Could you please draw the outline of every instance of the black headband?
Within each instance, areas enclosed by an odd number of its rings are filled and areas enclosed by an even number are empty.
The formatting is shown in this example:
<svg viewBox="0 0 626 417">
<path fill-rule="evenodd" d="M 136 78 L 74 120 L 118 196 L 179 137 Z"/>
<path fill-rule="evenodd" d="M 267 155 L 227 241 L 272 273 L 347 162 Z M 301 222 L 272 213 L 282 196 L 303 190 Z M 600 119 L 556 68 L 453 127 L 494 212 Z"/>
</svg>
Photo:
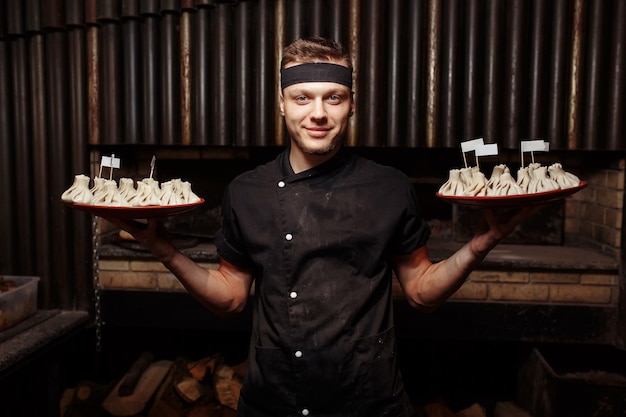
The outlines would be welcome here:
<svg viewBox="0 0 626 417">
<path fill-rule="evenodd" d="M 345 66 L 337 64 L 323 62 L 325 63 L 308 63 L 296 65 L 285 69 L 281 69 L 281 90 L 294 84 L 309 82 L 335 82 L 346 86 L 352 89 L 352 73 L 351 69 Z"/>
</svg>

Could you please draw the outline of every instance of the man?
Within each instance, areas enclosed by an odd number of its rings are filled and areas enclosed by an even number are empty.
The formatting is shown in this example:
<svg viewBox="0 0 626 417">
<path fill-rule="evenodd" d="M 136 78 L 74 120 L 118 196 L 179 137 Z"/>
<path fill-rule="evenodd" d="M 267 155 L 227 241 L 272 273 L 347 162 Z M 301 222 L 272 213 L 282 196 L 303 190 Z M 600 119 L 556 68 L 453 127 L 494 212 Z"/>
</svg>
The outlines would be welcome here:
<svg viewBox="0 0 626 417">
<path fill-rule="evenodd" d="M 492 212 L 485 212 L 489 226 L 448 259 L 435 264 L 430 261 L 426 244 L 430 231 L 421 214 L 412 186 L 403 173 L 350 154 L 341 145 L 355 106 L 352 93 L 352 65 L 341 45 L 322 39 L 297 40 L 285 49 L 281 65 L 280 107 L 290 138 L 290 146 L 273 161 L 239 176 L 227 187 L 222 204 L 223 226 L 215 241 L 221 260 L 219 269 L 207 271 L 176 250 L 164 237 L 159 225 L 151 220 L 145 229 L 121 220 L 111 220 L 130 232 L 178 277 L 188 290 L 216 314 L 237 313 L 245 307 L 254 281 L 255 287 L 254 313 L 247 371 L 238 408 L 238 416 L 291 416 L 409 416 L 413 414 L 396 362 L 396 348 L 392 309 L 392 269 L 396 274 L 408 301 L 413 307 L 432 311 L 457 290 L 488 252 L 534 210 L 520 212 L 506 224 L 498 224 Z"/>
</svg>

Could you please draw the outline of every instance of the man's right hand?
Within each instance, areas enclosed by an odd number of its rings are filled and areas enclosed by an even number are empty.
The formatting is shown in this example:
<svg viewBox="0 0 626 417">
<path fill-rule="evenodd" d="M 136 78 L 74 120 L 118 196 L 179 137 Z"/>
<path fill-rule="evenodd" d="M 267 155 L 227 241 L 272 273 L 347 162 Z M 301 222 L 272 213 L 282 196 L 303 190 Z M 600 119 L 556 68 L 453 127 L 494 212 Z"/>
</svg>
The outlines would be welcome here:
<svg viewBox="0 0 626 417">
<path fill-rule="evenodd" d="M 155 257 L 161 260 L 168 257 L 171 251 L 171 243 L 170 245 L 171 236 L 162 223 L 155 219 L 148 219 L 146 224 L 135 220 L 131 220 L 115 218 L 104 218 L 109 222 L 132 235 L 135 240 L 136 240 L 153 253 Z"/>
</svg>

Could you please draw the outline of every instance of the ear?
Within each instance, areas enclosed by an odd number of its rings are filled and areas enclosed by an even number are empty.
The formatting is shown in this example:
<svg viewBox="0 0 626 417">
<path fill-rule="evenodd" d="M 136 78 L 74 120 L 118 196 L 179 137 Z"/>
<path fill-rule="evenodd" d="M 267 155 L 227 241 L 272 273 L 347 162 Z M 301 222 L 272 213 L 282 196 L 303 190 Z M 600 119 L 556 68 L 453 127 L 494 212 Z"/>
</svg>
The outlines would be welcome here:
<svg viewBox="0 0 626 417">
<path fill-rule="evenodd" d="M 349 113 L 349 117 L 352 117 L 354 115 L 355 109 L 354 92 L 352 92 L 351 95 L 351 108 Z"/>
<path fill-rule="evenodd" d="M 280 91 L 279 96 L 279 107 L 281 116 L 285 117 L 284 116 L 284 99 L 282 91 Z"/>
</svg>

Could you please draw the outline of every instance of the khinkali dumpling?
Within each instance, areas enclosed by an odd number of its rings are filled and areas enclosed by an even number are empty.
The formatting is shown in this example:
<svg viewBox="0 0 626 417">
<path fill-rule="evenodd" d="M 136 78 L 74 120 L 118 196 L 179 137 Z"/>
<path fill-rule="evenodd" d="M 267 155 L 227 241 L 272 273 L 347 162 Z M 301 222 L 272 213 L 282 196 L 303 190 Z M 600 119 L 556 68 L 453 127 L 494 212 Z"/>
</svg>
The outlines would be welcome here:
<svg viewBox="0 0 626 417">
<path fill-rule="evenodd" d="M 71 187 L 66 190 L 61 196 L 61 200 L 65 202 L 71 203 L 90 204 L 93 199 L 93 195 L 89 187 L 90 185 L 90 178 L 83 174 L 79 174 L 75 176 L 74 181 Z"/>
<path fill-rule="evenodd" d="M 161 191 L 158 181 L 152 178 L 144 178 L 140 181 L 148 185 L 152 188 L 156 196 L 160 195 Z"/>
<path fill-rule="evenodd" d="M 198 202 L 201 199 L 191 190 L 191 183 L 187 181 L 183 181 L 180 179 L 174 179 L 173 182 L 174 186 L 174 190 L 178 193 L 182 200 L 182 204 L 189 204 Z"/>
<path fill-rule="evenodd" d="M 561 164 L 557 162 L 548 167 L 548 172 L 550 177 L 559 184 L 560 187 L 564 189 L 578 186 L 580 183 L 580 179 L 575 175 L 571 173 L 567 172 L 563 169 Z"/>
<path fill-rule="evenodd" d="M 505 164 L 500 164 L 493 167 L 492 173 L 487 185 L 488 185 L 488 194 L 494 189 L 496 188 L 500 181 L 500 177 L 504 172 L 508 170 L 508 169 Z"/>
<path fill-rule="evenodd" d="M 95 196 L 98 192 L 104 191 L 106 181 L 107 181 L 105 178 L 101 177 L 95 177 L 93 181 L 94 181 L 93 187 L 90 189 L 91 193 Z"/>
<path fill-rule="evenodd" d="M 460 171 L 461 180 L 462 180 L 466 188 L 467 188 L 473 185 L 473 175 L 476 173 L 480 172 L 478 167 L 476 166 L 474 167 L 469 167 L 461 168 Z"/>
<path fill-rule="evenodd" d="M 517 179 L 516 183 L 520 186 L 525 193 L 529 192 L 528 191 L 529 185 L 532 179 L 528 167 L 520 167 L 517 174 Z"/>
<path fill-rule="evenodd" d="M 176 205 L 183 204 L 182 198 L 175 190 L 173 181 L 168 181 L 161 184 L 161 189 L 160 200 L 162 205 Z"/>
<path fill-rule="evenodd" d="M 161 205 L 161 201 L 158 194 L 155 191 L 155 189 L 150 183 L 143 181 L 137 183 L 137 189 L 135 194 L 129 201 L 130 205 L 136 207 L 152 206 L 156 206 Z"/>
<path fill-rule="evenodd" d="M 134 180 L 131 178 L 120 178 L 119 183 L 119 191 L 122 196 L 123 197 L 128 201 L 135 195 L 136 191 L 135 187 L 134 186 Z"/>
<path fill-rule="evenodd" d="M 94 194 L 93 204 L 101 206 L 131 206 L 128 202 L 120 193 L 118 189 L 117 184 L 115 180 L 104 180 L 104 185 L 100 188 Z"/>
<path fill-rule="evenodd" d="M 546 192 L 561 189 L 558 183 L 548 176 L 547 166 L 541 166 L 533 169 L 530 184 L 529 182 L 528 193 Z"/>
<path fill-rule="evenodd" d="M 524 194 L 525 192 L 523 188 L 517 184 L 516 180 L 512 176 L 507 168 L 506 172 L 501 174 L 499 183 L 493 191 L 493 195 L 502 196 L 511 195 L 515 195 Z"/>
<path fill-rule="evenodd" d="M 462 196 L 465 190 L 465 185 L 461 178 L 461 173 L 460 169 L 451 169 L 449 172 L 449 177 L 447 181 L 440 187 L 439 192 L 441 195 L 452 196 Z"/>
<path fill-rule="evenodd" d="M 469 196 L 487 196 L 487 185 L 488 181 L 483 173 L 477 170 L 473 172 L 472 178 L 472 182 L 469 187 L 465 189 L 464 195 Z"/>
<path fill-rule="evenodd" d="M 534 169 L 535 170 L 541 167 L 541 164 L 539 163 L 533 162 L 535 163 L 530 163 L 528 166 L 528 171 L 532 179 Z"/>
</svg>

